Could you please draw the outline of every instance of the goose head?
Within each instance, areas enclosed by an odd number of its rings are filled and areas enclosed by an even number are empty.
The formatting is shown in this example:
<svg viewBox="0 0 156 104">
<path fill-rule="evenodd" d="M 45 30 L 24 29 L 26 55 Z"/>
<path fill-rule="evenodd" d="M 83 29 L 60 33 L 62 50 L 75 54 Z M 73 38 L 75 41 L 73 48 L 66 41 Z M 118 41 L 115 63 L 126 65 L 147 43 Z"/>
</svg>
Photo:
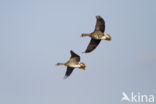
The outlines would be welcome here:
<svg viewBox="0 0 156 104">
<path fill-rule="evenodd" d="M 103 39 L 109 41 L 111 40 L 111 36 L 109 34 L 105 34 L 102 38 Z"/>
<path fill-rule="evenodd" d="M 86 66 L 84 63 L 79 63 L 80 67 L 79 68 L 83 70 L 85 70 Z"/>
</svg>

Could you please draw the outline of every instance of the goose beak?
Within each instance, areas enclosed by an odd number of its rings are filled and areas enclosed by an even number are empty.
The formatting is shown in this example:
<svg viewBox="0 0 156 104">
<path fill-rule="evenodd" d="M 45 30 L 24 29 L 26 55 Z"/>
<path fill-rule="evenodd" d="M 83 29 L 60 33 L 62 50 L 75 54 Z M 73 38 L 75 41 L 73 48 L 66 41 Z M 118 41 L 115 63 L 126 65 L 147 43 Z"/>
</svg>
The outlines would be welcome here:
<svg viewBox="0 0 156 104">
<path fill-rule="evenodd" d="M 106 39 L 104 40 L 111 41 L 112 37 L 111 39 L 111 36 L 108 34 L 105 35 Z"/>
<path fill-rule="evenodd" d="M 83 70 L 85 70 L 85 67 L 80 68 Z"/>
</svg>

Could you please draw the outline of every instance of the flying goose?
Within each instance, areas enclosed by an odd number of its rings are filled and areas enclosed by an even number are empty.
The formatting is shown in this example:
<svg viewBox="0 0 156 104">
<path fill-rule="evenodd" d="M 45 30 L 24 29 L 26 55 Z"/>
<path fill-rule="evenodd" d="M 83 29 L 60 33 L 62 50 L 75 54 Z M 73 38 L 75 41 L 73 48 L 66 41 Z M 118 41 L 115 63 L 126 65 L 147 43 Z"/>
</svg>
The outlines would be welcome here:
<svg viewBox="0 0 156 104">
<path fill-rule="evenodd" d="M 87 36 L 91 37 L 91 40 L 85 52 L 86 53 L 88 53 L 92 51 L 97 47 L 101 40 L 105 40 L 110 41 L 111 40 L 111 36 L 108 34 L 104 34 L 105 28 L 105 23 L 104 19 L 100 16 L 96 16 L 96 20 L 97 19 L 95 28 L 94 32 L 93 32 L 89 34 L 84 33 L 80 36 L 82 37 Z"/>
<path fill-rule="evenodd" d="M 80 62 L 80 56 L 75 53 L 71 50 L 70 53 L 71 53 L 71 57 L 70 57 L 69 61 L 68 61 L 64 63 L 58 63 L 55 65 L 59 65 L 57 66 L 62 65 L 67 66 L 67 68 L 64 78 L 66 78 L 70 76 L 74 69 L 75 68 L 77 68 L 85 70 L 85 66 L 86 67 L 84 63 Z"/>
</svg>

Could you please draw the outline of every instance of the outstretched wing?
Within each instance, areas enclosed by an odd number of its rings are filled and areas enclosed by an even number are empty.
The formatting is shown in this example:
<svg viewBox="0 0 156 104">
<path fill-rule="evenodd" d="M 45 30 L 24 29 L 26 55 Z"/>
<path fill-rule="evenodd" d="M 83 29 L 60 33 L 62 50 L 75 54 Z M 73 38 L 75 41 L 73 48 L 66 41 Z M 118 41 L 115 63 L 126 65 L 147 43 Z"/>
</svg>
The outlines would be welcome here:
<svg viewBox="0 0 156 104">
<path fill-rule="evenodd" d="M 75 68 L 68 67 L 67 68 L 64 78 L 66 78 L 70 76 L 74 69 Z"/>
<path fill-rule="evenodd" d="M 105 23 L 104 19 L 100 16 L 96 16 L 97 21 L 96 22 L 95 31 L 101 31 L 103 34 L 105 30 Z"/>
<path fill-rule="evenodd" d="M 73 59 L 71 60 L 78 62 L 80 61 L 80 56 L 75 53 L 71 50 L 70 52 L 71 54 L 71 58 L 69 59 Z"/>
<path fill-rule="evenodd" d="M 88 53 L 92 51 L 97 47 L 101 40 L 97 40 L 92 38 L 85 52 L 86 53 Z"/>
</svg>

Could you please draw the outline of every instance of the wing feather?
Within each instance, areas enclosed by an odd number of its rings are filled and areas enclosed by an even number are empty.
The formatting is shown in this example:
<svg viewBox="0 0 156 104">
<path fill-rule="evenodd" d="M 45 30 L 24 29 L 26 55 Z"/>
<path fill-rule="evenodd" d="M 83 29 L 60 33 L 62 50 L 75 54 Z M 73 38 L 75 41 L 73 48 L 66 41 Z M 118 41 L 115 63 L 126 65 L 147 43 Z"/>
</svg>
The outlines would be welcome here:
<svg viewBox="0 0 156 104">
<path fill-rule="evenodd" d="M 88 53 L 92 51 L 97 47 L 101 40 L 97 40 L 92 38 L 85 52 L 86 53 Z"/>
<path fill-rule="evenodd" d="M 75 53 L 71 50 L 70 52 L 71 54 L 71 58 L 69 59 L 75 60 L 77 62 L 81 61 L 80 60 L 80 56 Z"/>
<path fill-rule="evenodd" d="M 70 76 L 74 69 L 75 68 L 67 67 L 67 69 L 64 77 L 65 79 Z"/>
<path fill-rule="evenodd" d="M 95 31 L 101 31 L 103 34 L 105 30 L 105 23 L 104 19 L 100 16 L 96 16 L 97 21 L 96 22 Z"/>
</svg>

